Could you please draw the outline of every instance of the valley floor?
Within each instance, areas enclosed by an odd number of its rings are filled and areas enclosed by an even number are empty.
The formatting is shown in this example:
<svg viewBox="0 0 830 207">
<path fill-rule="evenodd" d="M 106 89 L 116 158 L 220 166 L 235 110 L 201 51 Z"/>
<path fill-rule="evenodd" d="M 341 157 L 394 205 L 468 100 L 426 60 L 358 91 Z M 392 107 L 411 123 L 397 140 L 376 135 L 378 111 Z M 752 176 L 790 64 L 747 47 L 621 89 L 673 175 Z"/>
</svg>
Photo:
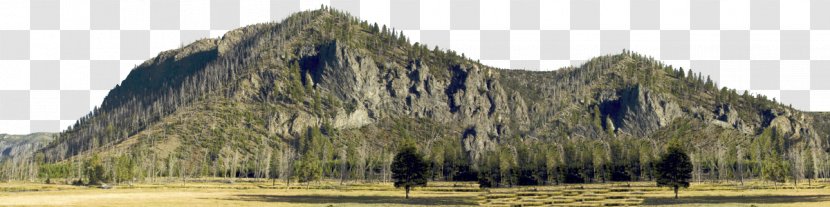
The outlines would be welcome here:
<svg viewBox="0 0 830 207">
<path fill-rule="evenodd" d="M 794 188 L 792 184 L 782 185 L 774 185 L 767 183 L 762 183 L 752 182 L 743 186 L 732 183 L 728 184 L 693 184 L 689 189 L 681 190 L 679 195 L 680 199 L 674 199 L 674 193 L 667 188 L 664 188 L 660 191 L 649 193 L 645 199 L 644 206 L 758 206 L 830 206 L 830 183 L 824 181 L 822 182 L 814 182 L 810 185 L 800 183 L 798 188 Z"/>
<path fill-rule="evenodd" d="M 725 184 L 693 184 L 691 188 L 681 190 L 679 200 L 673 199 L 673 193 L 667 188 L 656 188 L 652 182 L 574 185 L 493 189 L 488 191 L 479 190 L 473 182 L 431 182 L 428 187 L 419 188 L 412 192 L 412 199 L 405 199 L 403 190 L 395 189 L 391 183 L 349 183 L 342 185 L 334 181 L 312 184 L 308 186 L 293 184 L 288 190 L 282 182 L 274 185 L 269 181 L 254 181 L 238 180 L 232 183 L 211 180 L 207 181 L 182 183 L 174 181 L 156 184 L 120 185 L 113 189 L 104 189 L 55 184 L 46 184 L 19 182 L 0 183 L 0 206 L 473 206 L 477 205 L 494 206 L 531 201 L 543 202 L 544 199 L 529 198 L 527 192 L 558 192 L 559 198 L 549 198 L 567 201 L 559 204 L 540 203 L 544 205 L 584 205 L 611 205 L 610 201 L 617 194 L 629 192 L 642 199 L 633 198 L 628 200 L 638 201 L 645 206 L 830 206 L 830 188 L 825 188 L 826 182 L 814 182 L 812 186 L 802 185 L 797 189 L 787 186 L 775 186 L 754 182 L 742 186 L 731 183 Z M 505 195 L 511 193 L 512 197 L 501 197 L 502 203 L 488 201 L 488 195 Z"/>
</svg>

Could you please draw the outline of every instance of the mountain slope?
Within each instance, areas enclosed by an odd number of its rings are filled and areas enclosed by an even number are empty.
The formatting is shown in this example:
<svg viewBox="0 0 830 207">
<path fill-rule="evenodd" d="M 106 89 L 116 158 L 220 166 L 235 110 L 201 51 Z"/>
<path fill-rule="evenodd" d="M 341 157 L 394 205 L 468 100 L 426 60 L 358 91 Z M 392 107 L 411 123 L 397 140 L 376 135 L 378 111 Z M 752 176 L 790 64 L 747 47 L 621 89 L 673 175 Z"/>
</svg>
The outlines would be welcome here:
<svg viewBox="0 0 830 207">
<path fill-rule="evenodd" d="M 688 139 L 689 147 L 703 153 L 710 149 L 732 146 L 749 149 L 758 136 L 772 136 L 786 140 L 780 153 L 808 150 L 826 156 L 828 135 L 825 114 L 805 113 L 766 99 L 717 88 L 707 78 L 684 72 L 631 52 L 594 58 L 580 67 L 543 72 L 498 69 L 480 64 L 452 51 L 432 50 L 423 45 L 410 45 L 407 39 L 399 34 L 333 10 L 325 9 L 294 14 L 280 23 L 257 24 L 231 31 L 219 39 L 205 39 L 179 49 L 164 52 L 139 66 L 118 86 L 109 93 L 101 107 L 82 119 L 43 150 L 47 161 L 61 161 L 80 154 L 97 154 L 107 156 L 129 156 L 140 161 L 138 169 L 147 169 L 149 174 L 170 176 L 174 174 L 255 176 L 262 177 L 269 170 L 282 172 L 296 159 L 320 160 L 325 176 L 336 176 L 340 165 L 350 169 L 350 175 L 367 179 L 388 178 L 387 169 L 398 142 L 413 138 L 437 166 L 456 175 L 475 172 L 488 153 L 510 148 L 514 157 L 520 154 L 516 143 L 568 143 L 574 140 L 639 140 L 659 146 L 670 138 Z M 166 172 L 155 171 L 156 166 L 168 166 Z"/>
<path fill-rule="evenodd" d="M 26 135 L 18 135 L 0 134 L 0 179 L 7 180 L 11 178 L 33 177 L 37 176 L 37 163 L 33 162 L 35 160 L 42 160 L 44 157 L 35 157 L 35 154 L 54 139 L 54 133 L 33 133 Z"/>
<path fill-rule="evenodd" d="M 30 156 L 53 140 L 53 133 L 34 133 L 26 135 L 16 135 L 0 134 L 0 161 L 9 158 L 19 156 Z"/>
</svg>

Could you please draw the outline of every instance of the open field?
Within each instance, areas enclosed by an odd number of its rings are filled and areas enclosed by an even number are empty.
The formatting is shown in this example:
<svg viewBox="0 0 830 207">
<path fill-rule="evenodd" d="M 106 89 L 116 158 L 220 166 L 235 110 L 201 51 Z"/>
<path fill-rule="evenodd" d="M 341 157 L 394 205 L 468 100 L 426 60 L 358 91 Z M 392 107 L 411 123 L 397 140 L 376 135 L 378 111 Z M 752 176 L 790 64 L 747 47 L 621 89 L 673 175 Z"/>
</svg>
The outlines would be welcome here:
<svg viewBox="0 0 830 207">
<path fill-rule="evenodd" d="M 333 181 L 312 184 L 308 186 L 294 184 L 288 189 L 283 182 L 272 186 L 270 181 L 257 181 L 239 180 L 233 183 L 226 183 L 219 180 L 208 180 L 196 182 L 160 182 L 156 184 L 119 185 L 114 189 L 102 189 L 67 185 L 18 182 L 0 183 L 0 206 L 57 206 L 62 205 L 85 206 L 473 206 L 477 205 L 488 206 L 616 206 L 633 205 L 658 206 L 830 206 L 830 188 L 824 188 L 825 182 L 815 183 L 811 186 L 801 185 L 797 190 L 789 186 L 772 186 L 755 182 L 748 183 L 743 186 L 732 184 L 693 184 L 691 188 L 682 190 L 678 200 L 673 199 L 673 193 L 667 188 L 657 188 L 650 182 L 573 185 L 507 188 L 480 190 L 475 183 L 463 182 L 431 182 L 428 187 L 418 188 L 412 192 L 412 199 L 405 199 L 403 190 L 396 189 L 389 183 L 347 183 L 343 185 Z"/>
<path fill-rule="evenodd" d="M 756 182 L 748 182 L 743 185 L 732 183 L 708 184 L 710 183 L 694 184 L 688 189 L 681 189 L 679 199 L 674 199 L 674 193 L 668 188 L 657 188 L 653 182 L 633 182 L 629 183 L 593 184 L 582 185 L 578 184 L 554 186 L 528 187 L 501 189 L 492 189 L 485 192 L 478 198 L 481 206 L 582 206 L 748 206 L 830 206 L 830 189 L 825 188 L 825 183 L 815 183 L 809 186 L 800 184 L 797 190 L 791 185 L 774 185 Z"/>
<path fill-rule="evenodd" d="M 743 186 L 734 183 L 724 184 L 694 184 L 688 189 L 682 189 L 680 192 L 680 198 L 675 201 L 673 192 L 667 188 L 663 188 L 657 191 L 647 193 L 644 205 L 647 206 L 754 206 L 830 206 L 830 188 L 827 181 L 815 182 L 809 186 L 805 183 L 799 185 L 797 189 L 790 183 L 786 185 L 776 185 L 754 182 L 747 183 Z"/>
<path fill-rule="evenodd" d="M 476 196 L 480 194 L 479 189 L 472 183 L 433 182 L 429 187 L 417 189 L 411 193 L 412 199 L 405 199 L 403 191 L 393 187 L 391 183 L 373 183 L 365 184 L 349 183 L 343 186 L 333 182 L 326 182 L 309 186 L 292 184 L 290 189 L 286 189 L 285 184 L 271 185 L 270 181 L 257 182 L 249 181 L 239 181 L 232 183 L 227 183 L 217 180 L 206 182 L 189 182 L 183 185 L 180 181 L 167 184 L 136 184 L 131 187 L 126 185 L 118 186 L 114 189 L 104 189 L 81 187 L 66 185 L 52 185 L 14 182 L 10 183 L 0 183 L 0 206 L 13 205 L 27 205 L 38 206 L 61 205 L 88 206 L 330 206 L 465 206 L 476 205 Z"/>
</svg>

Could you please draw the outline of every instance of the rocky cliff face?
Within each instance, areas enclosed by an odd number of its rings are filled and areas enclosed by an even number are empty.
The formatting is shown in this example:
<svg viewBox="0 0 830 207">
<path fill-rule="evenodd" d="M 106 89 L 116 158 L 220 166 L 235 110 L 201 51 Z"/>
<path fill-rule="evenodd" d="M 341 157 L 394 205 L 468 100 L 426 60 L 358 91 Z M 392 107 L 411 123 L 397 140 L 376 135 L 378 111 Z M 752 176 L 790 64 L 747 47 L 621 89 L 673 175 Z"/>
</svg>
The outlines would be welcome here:
<svg viewBox="0 0 830 207">
<path fill-rule="evenodd" d="M 451 126 L 453 130 L 450 135 L 458 138 L 472 158 L 476 159 L 483 152 L 490 150 L 504 138 L 514 136 L 544 138 L 560 136 L 598 138 L 609 136 L 625 136 L 649 138 L 658 130 L 671 126 L 678 119 L 693 120 L 752 136 L 759 134 L 763 128 L 774 127 L 782 134 L 795 139 L 815 139 L 820 135 L 812 132 L 807 115 L 786 107 L 774 104 L 759 109 L 739 108 L 743 102 L 725 102 L 714 100 L 705 88 L 687 96 L 663 91 L 671 85 L 684 84 L 681 80 L 666 79 L 648 86 L 638 80 L 624 78 L 616 84 L 601 81 L 616 81 L 601 77 L 585 85 L 569 86 L 563 85 L 526 92 L 522 87 L 510 88 L 517 84 L 530 88 L 537 87 L 531 82 L 502 86 L 501 81 L 517 81 L 516 73 L 469 62 L 464 62 L 437 69 L 446 73 L 438 73 L 425 61 L 389 62 L 377 61 L 370 55 L 335 40 L 319 46 L 317 50 L 302 58 L 315 63 L 305 68 L 315 87 L 332 94 L 344 103 L 353 103 L 353 109 L 339 108 L 331 121 L 337 129 L 348 130 L 377 124 L 384 119 L 414 118 Z M 642 59 L 630 53 L 597 59 L 593 62 L 611 65 L 597 68 L 578 68 L 574 70 L 596 70 L 594 75 L 613 76 L 631 69 L 624 64 L 649 62 L 654 60 Z M 302 116 L 291 121 L 309 127 L 324 121 L 328 117 Z M 586 126 L 593 115 L 591 109 L 595 104 L 599 109 L 600 127 Z M 575 75 L 575 71 L 563 70 L 540 75 L 552 75 L 551 81 Z M 554 91 L 569 91 L 586 97 L 556 95 Z M 551 128 L 568 132 L 564 134 L 551 133 Z M 691 104 L 684 98 L 700 101 Z M 658 76 L 670 76 L 659 70 Z M 756 97 L 744 97 L 746 101 L 752 101 Z M 741 118 L 739 112 L 746 114 Z"/>
<path fill-rule="evenodd" d="M 508 99 L 498 80 L 498 72 L 475 64 L 461 64 L 440 70 L 448 70 L 448 77 L 436 77 L 430 70 L 430 64 L 416 60 L 403 63 L 391 62 L 380 62 L 373 60 L 371 56 L 363 54 L 336 41 L 319 46 L 318 53 L 303 58 L 311 62 L 319 62 L 307 69 L 315 86 L 332 94 L 343 102 L 354 104 L 354 109 L 349 110 L 344 108 L 338 109 L 333 121 L 335 127 L 342 129 L 353 129 L 376 123 L 381 119 L 396 119 L 402 117 L 430 120 L 437 123 L 455 125 L 463 131 L 460 138 L 468 150 L 474 152 L 482 151 L 494 144 L 493 139 L 505 133 L 503 125 L 513 120 L 514 112 L 517 116 L 515 120 L 527 122 L 527 110 L 520 95 L 514 94 L 512 99 L 521 109 L 516 111 L 510 109 Z"/>
<path fill-rule="evenodd" d="M 617 132 L 640 137 L 644 137 L 662 127 L 667 127 L 674 119 L 686 116 L 681 110 L 677 103 L 672 101 L 661 95 L 653 92 L 638 85 L 632 87 L 619 90 L 614 96 L 605 100 L 601 100 L 600 107 L 608 116 L 611 121 L 611 128 Z"/>
</svg>

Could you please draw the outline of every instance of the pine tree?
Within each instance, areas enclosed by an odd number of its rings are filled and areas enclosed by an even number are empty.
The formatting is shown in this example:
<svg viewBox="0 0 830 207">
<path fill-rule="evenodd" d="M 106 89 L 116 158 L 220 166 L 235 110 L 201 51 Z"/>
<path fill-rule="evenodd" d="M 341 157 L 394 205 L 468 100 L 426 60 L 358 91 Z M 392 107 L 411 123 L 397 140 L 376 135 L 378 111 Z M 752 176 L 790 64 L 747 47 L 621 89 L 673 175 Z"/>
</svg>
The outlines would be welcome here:
<svg viewBox="0 0 830 207">
<path fill-rule="evenodd" d="M 785 179 L 788 173 L 788 166 L 779 157 L 775 156 L 776 157 L 768 157 L 763 159 L 762 164 L 761 174 L 763 179 L 775 182 L 776 183 L 781 183 L 785 182 Z"/>
<path fill-rule="evenodd" d="M 482 188 L 499 187 L 500 180 L 501 180 L 499 172 L 499 154 L 494 151 L 488 151 L 484 153 L 479 166 L 478 179 L 479 187 Z"/>
<path fill-rule="evenodd" d="M 299 182 L 305 182 L 308 189 L 311 182 L 320 180 L 322 174 L 322 170 L 319 164 L 319 160 L 316 156 L 309 154 L 305 154 L 303 158 L 296 163 L 297 166 L 295 168 L 296 171 L 295 174 L 298 178 Z"/>
<path fill-rule="evenodd" d="M 394 181 L 394 186 L 397 188 L 403 187 L 406 192 L 406 198 L 408 199 L 411 188 L 421 186 L 425 186 L 427 182 L 426 176 L 428 172 L 427 164 L 422 157 L 413 144 L 405 144 L 395 156 L 392 165 L 392 177 Z"/>
<path fill-rule="evenodd" d="M 811 185 L 811 181 L 815 176 L 814 169 L 815 171 L 815 166 L 814 159 L 812 154 L 809 150 L 805 155 L 804 164 L 804 176 L 808 181 L 808 185 Z"/>
<path fill-rule="evenodd" d="M 501 180 L 501 182 L 505 182 L 507 186 L 512 186 L 517 183 L 517 177 L 514 172 L 515 166 L 515 157 L 510 149 L 506 148 L 502 148 L 499 154 L 499 169 Z"/>
<path fill-rule="evenodd" d="M 692 164 L 688 155 L 681 148 L 677 140 L 675 139 L 670 143 L 666 152 L 660 161 L 657 166 L 657 177 L 656 181 L 658 186 L 665 186 L 672 187 L 675 193 L 675 199 L 678 199 L 678 190 L 680 187 L 687 188 L 689 185 L 689 181 L 692 176 Z"/>
<path fill-rule="evenodd" d="M 601 131 L 603 129 L 602 126 L 602 122 L 600 110 L 598 106 L 599 105 L 594 105 L 593 108 L 593 121 L 596 129 Z"/>
<path fill-rule="evenodd" d="M 101 184 L 108 181 L 102 162 L 98 155 L 93 155 L 85 164 L 85 169 L 88 180 L 88 185 L 96 185 Z"/>
</svg>

